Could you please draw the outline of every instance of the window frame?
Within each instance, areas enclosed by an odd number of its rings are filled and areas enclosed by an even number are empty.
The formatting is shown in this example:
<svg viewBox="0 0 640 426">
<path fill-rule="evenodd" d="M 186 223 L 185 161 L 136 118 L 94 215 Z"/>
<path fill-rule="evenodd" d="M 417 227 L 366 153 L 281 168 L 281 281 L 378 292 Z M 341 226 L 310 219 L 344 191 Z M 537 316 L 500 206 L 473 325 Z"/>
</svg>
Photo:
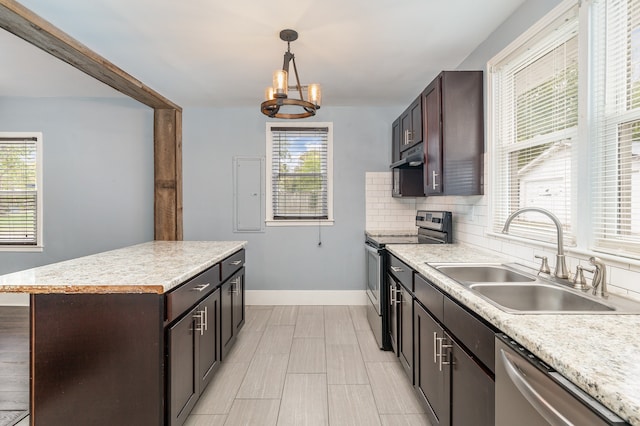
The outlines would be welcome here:
<svg viewBox="0 0 640 426">
<path fill-rule="evenodd" d="M 333 122 L 308 122 L 300 123 L 266 122 L 266 158 L 265 175 L 266 173 L 265 222 L 266 226 L 272 227 L 303 226 L 331 226 L 334 224 L 333 207 Z M 328 129 L 327 136 L 327 219 L 274 219 L 273 204 L 272 171 L 273 159 L 273 127 L 310 128 L 325 127 Z"/>
<path fill-rule="evenodd" d="M 491 189 L 488 196 L 489 212 L 487 218 L 487 235 L 519 241 L 533 242 L 543 244 L 552 244 L 555 240 L 555 228 L 550 221 L 541 222 L 535 226 L 528 222 L 529 232 L 512 225 L 513 230 L 518 230 L 518 235 L 501 234 L 502 225 L 497 223 L 496 204 L 499 196 L 497 191 L 508 191 L 508 186 L 499 182 L 499 175 L 508 165 L 498 164 L 502 159 L 499 148 L 497 128 L 501 120 L 496 114 L 496 109 L 501 100 L 496 99 L 497 87 L 493 77 L 497 67 L 511 56 L 517 58 L 518 53 L 528 52 L 534 47 L 532 52 L 535 57 L 541 57 L 551 51 L 541 52 L 535 49 L 536 44 L 550 37 L 550 27 L 567 16 L 573 14 L 572 10 L 579 5 L 579 0 L 565 0 L 503 49 L 487 62 L 487 101 L 488 175 Z M 578 148 L 581 132 L 581 120 L 583 121 L 585 104 L 581 85 L 584 78 L 584 58 L 578 53 L 578 122 L 576 127 L 556 131 L 529 139 L 529 147 L 540 146 L 546 141 L 565 138 L 570 139 L 571 149 L 570 158 L 572 169 L 569 174 L 576 184 L 571 184 L 573 189 L 579 191 L 580 180 L 578 178 Z M 575 245 L 581 237 L 577 215 L 578 209 L 573 193 L 569 201 L 570 205 L 568 214 L 572 227 L 571 233 L 565 236 L 565 242 Z M 586 7 L 579 7 L 577 20 L 578 36 L 578 52 L 584 49 L 584 35 L 589 30 L 582 27 L 584 19 L 581 15 Z M 504 152 L 515 152 L 528 146 L 511 147 L 501 148 Z M 508 200 L 510 194 L 502 194 L 501 198 Z"/>
<path fill-rule="evenodd" d="M 0 252 L 42 252 L 44 247 L 43 238 L 43 159 L 43 138 L 41 132 L 0 132 L 0 138 L 14 138 L 18 139 L 31 138 L 36 138 L 36 230 L 36 243 L 31 245 L 23 244 L 0 244 Z"/>
</svg>

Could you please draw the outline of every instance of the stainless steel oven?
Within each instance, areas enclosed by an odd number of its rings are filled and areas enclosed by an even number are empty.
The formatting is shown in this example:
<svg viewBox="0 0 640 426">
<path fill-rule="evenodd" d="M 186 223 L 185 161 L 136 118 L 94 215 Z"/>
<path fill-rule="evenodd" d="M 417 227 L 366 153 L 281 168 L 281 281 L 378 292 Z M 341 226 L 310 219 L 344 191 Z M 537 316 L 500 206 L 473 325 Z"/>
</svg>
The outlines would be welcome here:
<svg viewBox="0 0 640 426">
<path fill-rule="evenodd" d="M 436 244 L 451 243 L 452 237 L 452 219 L 451 212 L 435 211 L 425 211 L 419 210 L 416 215 L 416 222 L 417 230 L 408 230 L 404 232 L 386 233 L 366 233 L 365 249 L 366 255 L 366 275 L 367 283 L 366 291 L 368 296 L 367 317 L 379 347 L 386 350 L 391 348 L 389 337 L 383 330 L 388 330 L 389 312 L 387 300 L 388 296 L 385 285 L 386 253 L 386 244 Z"/>
</svg>

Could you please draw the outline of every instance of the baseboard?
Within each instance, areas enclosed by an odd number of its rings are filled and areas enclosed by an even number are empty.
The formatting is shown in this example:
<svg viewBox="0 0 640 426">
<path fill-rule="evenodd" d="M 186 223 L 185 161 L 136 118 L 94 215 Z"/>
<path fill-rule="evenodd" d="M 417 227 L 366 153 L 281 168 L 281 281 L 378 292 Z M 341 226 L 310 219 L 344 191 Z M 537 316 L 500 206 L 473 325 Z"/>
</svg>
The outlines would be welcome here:
<svg viewBox="0 0 640 426">
<path fill-rule="evenodd" d="M 365 305 L 367 302 L 366 290 L 246 290 L 245 295 L 247 305 Z M 29 294 L 0 293 L 0 306 L 29 306 Z"/>
<path fill-rule="evenodd" d="M 367 302 L 366 290 L 245 290 L 245 300 L 247 305 L 365 305 Z"/>
<path fill-rule="evenodd" d="M 0 293 L 0 306 L 29 306 L 29 295 L 22 293 Z"/>
</svg>

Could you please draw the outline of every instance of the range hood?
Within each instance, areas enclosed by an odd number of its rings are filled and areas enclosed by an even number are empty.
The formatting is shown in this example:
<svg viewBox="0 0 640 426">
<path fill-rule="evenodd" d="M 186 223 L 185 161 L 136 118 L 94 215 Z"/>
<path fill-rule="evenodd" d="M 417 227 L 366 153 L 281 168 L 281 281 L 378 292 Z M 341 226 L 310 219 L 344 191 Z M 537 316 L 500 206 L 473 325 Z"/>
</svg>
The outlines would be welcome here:
<svg viewBox="0 0 640 426">
<path fill-rule="evenodd" d="M 401 154 L 402 158 L 398 161 L 391 164 L 390 167 L 392 169 L 398 169 L 413 168 L 422 166 L 424 162 L 424 156 L 423 147 L 422 143 L 414 147 Z"/>
</svg>

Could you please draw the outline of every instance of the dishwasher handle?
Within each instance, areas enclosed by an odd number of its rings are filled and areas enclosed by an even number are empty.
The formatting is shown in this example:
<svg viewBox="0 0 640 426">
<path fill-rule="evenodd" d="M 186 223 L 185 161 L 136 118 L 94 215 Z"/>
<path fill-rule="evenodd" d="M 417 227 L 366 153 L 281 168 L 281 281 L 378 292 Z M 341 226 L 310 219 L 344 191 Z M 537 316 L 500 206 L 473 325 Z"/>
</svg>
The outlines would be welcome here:
<svg viewBox="0 0 640 426">
<path fill-rule="evenodd" d="M 574 425 L 559 412 L 541 395 L 534 388 L 526 379 L 518 367 L 512 361 L 510 356 L 506 353 L 504 349 L 500 349 L 500 355 L 506 371 L 507 375 L 523 396 L 535 409 L 535 410 L 551 424 L 561 426 L 571 426 Z"/>
</svg>

